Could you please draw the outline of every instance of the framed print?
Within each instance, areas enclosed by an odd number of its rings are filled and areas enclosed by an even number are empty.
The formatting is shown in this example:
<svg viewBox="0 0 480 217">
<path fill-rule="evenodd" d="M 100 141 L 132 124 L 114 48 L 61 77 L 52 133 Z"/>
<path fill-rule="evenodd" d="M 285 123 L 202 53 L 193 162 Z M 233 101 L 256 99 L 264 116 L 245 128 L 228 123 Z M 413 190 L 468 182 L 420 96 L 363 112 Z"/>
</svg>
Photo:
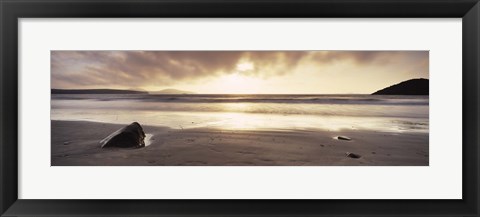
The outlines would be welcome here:
<svg viewBox="0 0 480 217">
<path fill-rule="evenodd" d="M 2 216 L 104 216 L 187 216 L 263 216 L 334 216 L 343 215 L 362 216 L 385 215 L 410 216 L 478 216 L 478 99 L 479 1 L 320 1 L 160 1 L 39 1 L 2 1 L 1 76 L 1 209 Z"/>
</svg>

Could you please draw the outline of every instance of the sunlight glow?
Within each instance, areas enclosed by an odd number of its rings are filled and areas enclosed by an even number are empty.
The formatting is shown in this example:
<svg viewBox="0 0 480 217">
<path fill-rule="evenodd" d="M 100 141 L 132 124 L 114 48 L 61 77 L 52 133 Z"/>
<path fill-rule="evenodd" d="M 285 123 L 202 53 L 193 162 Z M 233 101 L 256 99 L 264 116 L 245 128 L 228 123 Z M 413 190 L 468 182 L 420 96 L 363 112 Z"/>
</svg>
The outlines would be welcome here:
<svg viewBox="0 0 480 217">
<path fill-rule="evenodd" d="M 237 64 L 237 70 L 240 72 L 250 71 L 254 69 L 254 64 L 250 62 L 243 62 L 245 63 L 241 63 Z"/>
<path fill-rule="evenodd" d="M 242 103 L 238 102 L 240 103 L 226 103 L 222 104 L 223 108 L 224 111 L 231 112 L 248 112 L 251 108 L 251 103 Z"/>
<path fill-rule="evenodd" d="M 247 76 L 236 73 L 232 74 L 223 76 L 214 82 L 213 81 L 212 87 L 217 87 L 221 89 L 223 93 L 228 94 L 254 94 L 258 92 L 261 87 L 261 80 L 257 78 Z"/>
</svg>

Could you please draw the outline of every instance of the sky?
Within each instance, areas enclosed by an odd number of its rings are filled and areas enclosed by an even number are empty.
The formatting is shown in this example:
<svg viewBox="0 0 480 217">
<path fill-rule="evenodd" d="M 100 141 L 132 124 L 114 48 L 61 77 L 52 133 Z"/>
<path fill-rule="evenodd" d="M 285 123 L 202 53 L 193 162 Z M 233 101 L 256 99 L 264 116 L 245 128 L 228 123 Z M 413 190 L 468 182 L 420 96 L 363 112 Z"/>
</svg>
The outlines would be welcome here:
<svg viewBox="0 0 480 217">
<path fill-rule="evenodd" d="M 429 78 L 429 51 L 423 51 L 51 51 L 51 87 L 61 89 L 121 89 L 155 91 L 171 88 L 203 94 L 369 94 L 378 90 L 409 79 L 418 78 Z"/>
</svg>

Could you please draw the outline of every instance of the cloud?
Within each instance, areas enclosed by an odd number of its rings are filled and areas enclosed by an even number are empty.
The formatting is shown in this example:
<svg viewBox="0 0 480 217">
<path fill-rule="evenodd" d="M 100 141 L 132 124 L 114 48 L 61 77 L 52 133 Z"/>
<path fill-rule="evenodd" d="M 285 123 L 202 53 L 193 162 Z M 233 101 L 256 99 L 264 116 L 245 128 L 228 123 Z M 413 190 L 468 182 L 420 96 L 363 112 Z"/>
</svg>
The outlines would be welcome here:
<svg viewBox="0 0 480 217">
<path fill-rule="evenodd" d="M 341 62 L 357 65 L 395 65 L 409 67 L 413 70 L 428 70 L 428 51 L 423 51 L 51 51 L 51 72 L 53 88 L 72 88 L 125 87 L 136 88 L 144 86 L 164 86 L 173 85 L 178 82 L 184 82 L 238 72 L 237 66 L 242 63 L 251 63 L 253 67 L 241 72 L 247 75 L 266 78 L 290 73 L 303 63 L 316 64 L 320 66 Z"/>
<path fill-rule="evenodd" d="M 65 84 L 63 86 L 69 83 L 73 86 L 79 86 L 88 85 L 93 86 L 97 85 L 122 86 L 140 86 L 147 83 L 161 85 L 168 84 L 180 80 L 209 76 L 219 73 L 231 71 L 236 67 L 236 63 L 241 55 L 241 53 L 235 52 L 160 52 L 138 51 L 52 51 L 51 56 L 52 86 L 58 86 L 55 84 Z"/>
</svg>

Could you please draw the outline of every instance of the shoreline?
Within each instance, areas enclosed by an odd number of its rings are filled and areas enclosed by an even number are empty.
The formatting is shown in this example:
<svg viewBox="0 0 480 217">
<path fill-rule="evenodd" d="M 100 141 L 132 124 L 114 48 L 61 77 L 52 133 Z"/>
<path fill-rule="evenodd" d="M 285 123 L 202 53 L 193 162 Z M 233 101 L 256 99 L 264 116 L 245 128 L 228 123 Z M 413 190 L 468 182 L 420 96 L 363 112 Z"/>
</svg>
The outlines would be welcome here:
<svg viewBox="0 0 480 217">
<path fill-rule="evenodd" d="M 152 134 L 151 144 L 143 148 L 135 149 L 109 148 L 104 149 L 100 148 L 99 141 L 125 125 L 86 121 L 68 121 L 52 120 L 51 166 L 58 166 L 429 166 L 429 140 L 428 133 L 398 133 L 378 132 L 363 130 L 342 130 L 338 131 L 318 130 L 226 130 L 211 128 L 174 129 L 166 127 L 142 125 L 146 134 Z M 357 159 L 346 156 L 347 151 L 362 156 Z M 338 136 L 348 136 L 352 141 L 334 139 Z"/>
</svg>

